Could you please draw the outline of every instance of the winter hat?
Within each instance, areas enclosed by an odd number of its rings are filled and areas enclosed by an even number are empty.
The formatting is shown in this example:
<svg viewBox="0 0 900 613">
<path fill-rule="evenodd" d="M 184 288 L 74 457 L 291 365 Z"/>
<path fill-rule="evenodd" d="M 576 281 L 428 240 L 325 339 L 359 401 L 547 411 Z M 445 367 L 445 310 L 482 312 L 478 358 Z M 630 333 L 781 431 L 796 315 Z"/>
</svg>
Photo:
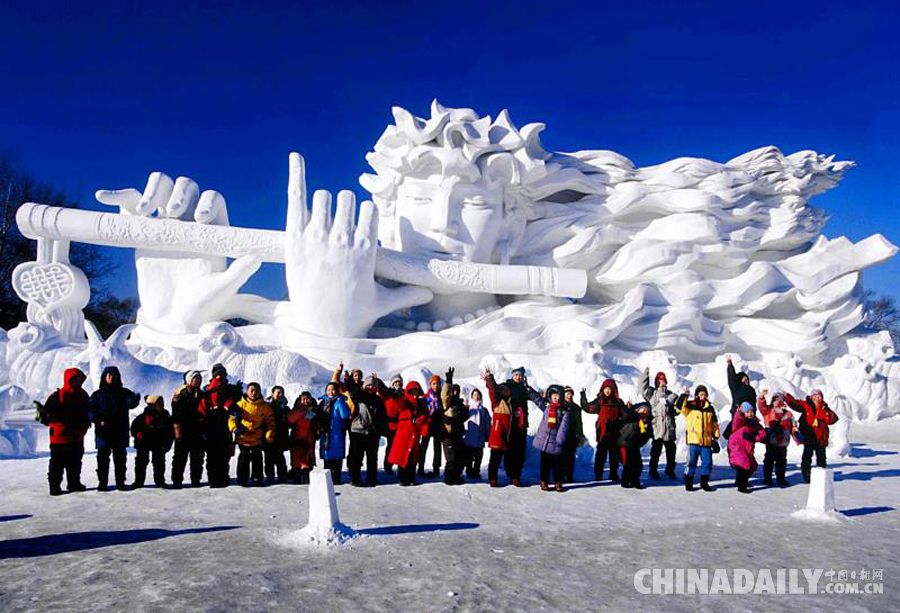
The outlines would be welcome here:
<svg viewBox="0 0 900 613">
<path fill-rule="evenodd" d="M 574 397 L 574 389 L 570 386 L 565 386 L 564 388 L 564 392 L 572 392 L 572 393 Z"/>
<path fill-rule="evenodd" d="M 667 378 L 666 374 L 662 371 L 658 371 L 656 374 L 654 381 L 657 386 L 660 385 L 660 381 L 661 381 L 663 385 L 667 385 Z"/>
<path fill-rule="evenodd" d="M 520 367 L 513 369 L 511 375 L 513 375 L 517 373 L 521 374 L 524 378 L 525 374 L 525 368 L 524 366 L 520 366 Z"/>
<path fill-rule="evenodd" d="M 824 395 L 821 389 L 813 389 L 811 393 L 810 394 L 811 397 L 817 395 L 823 398 L 824 398 Z"/>
<path fill-rule="evenodd" d="M 145 400 L 148 405 L 154 406 L 158 405 L 163 406 L 163 400 L 162 396 L 158 395 L 145 395 Z"/>
<path fill-rule="evenodd" d="M 709 394 L 707 388 L 703 385 L 698 385 L 696 388 L 695 392 L 695 396 L 699 395 L 701 391 L 706 393 L 708 397 Z"/>
<path fill-rule="evenodd" d="M 391 385 L 392 385 L 396 382 L 400 383 L 401 387 L 403 384 L 403 380 L 400 374 L 394 376 L 391 380 Z"/>
<path fill-rule="evenodd" d="M 227 376 L 227 371 L 223 364 L 219 363 L 215 363 L 211 369 L 211 373 L 213 378 L 217 378 L 220 374 L 226 376 Z"/>
<path fill-rule="evenodd" d="M 185 373 L 184 377 L 184 381 L 186 384 L 190 384 L 192 380 L 196 377 L 200 377 L 202 380 L 202 376 L 200 372 L 196 370 L 190 370 Z"/>
<path fill-rule="evenodd" d="M 548 401 L 552 393 L 557 393 L 561 398 L 564 394 L 563 387 L 557 384 L 553 384 L 547 387 L 546 396 Z"/>
<path fill-rule="evenodd" d="M 374 375 L 370 375 L 365 378 L 363 383 L 363 387 L 367 387 L 371 385 L 373 386 L 377 385 L 377 381 Z"/>
<path fill-rule="evenodd" d="M 434 374 L 430 377 L 429 382 L 429 386 L 436 382 L 440 385 L 441 383 L 441 378 L 436 374 Z"/>
<path fill-rule="evenodd" d="M 415 381 L 410 381 L 406 386 L 405 390 L 408 395 L 415 391 L 420 395 L 424 394 L 423 393 L 422 389 L 419 383 Z"/>
<path fill-rule="evenodd" d="M 750 412 L 754 412 L 754 414 L 756 410 L 751 403 L 744 401 L 740 406 L 740 408 L 741 412 L 745 413 Z"/>
</svg>

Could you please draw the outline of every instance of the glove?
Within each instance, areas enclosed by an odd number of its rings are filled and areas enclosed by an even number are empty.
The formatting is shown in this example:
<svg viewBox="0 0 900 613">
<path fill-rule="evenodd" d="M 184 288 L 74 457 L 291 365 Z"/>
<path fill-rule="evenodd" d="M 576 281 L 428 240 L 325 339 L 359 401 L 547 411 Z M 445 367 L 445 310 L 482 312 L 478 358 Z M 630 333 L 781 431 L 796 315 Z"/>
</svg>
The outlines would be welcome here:
<svg viewBox="0 0 900 613">
<path fill-rule="evenodd" d="M 715 454 L 720 452 L 721 450 L 718 440 L 714 440 L 712 443 L 712 447 L 711 448 L 713 453 Z"/>
</svg>

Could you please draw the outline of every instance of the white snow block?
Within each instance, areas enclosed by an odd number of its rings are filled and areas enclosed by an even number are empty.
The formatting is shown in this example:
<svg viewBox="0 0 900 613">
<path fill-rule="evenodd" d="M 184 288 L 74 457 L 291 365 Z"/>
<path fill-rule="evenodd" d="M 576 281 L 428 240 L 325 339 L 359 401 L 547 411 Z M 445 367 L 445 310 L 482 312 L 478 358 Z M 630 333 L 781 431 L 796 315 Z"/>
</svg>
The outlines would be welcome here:
<svg viewBox="0 0 900 613">
<path fill-rule="evenodd" d="M 316 467 L 310 472 L 308 493 L 309 497 L 309 525 L 312 526 L 329 528 L 340 523 L 338 509 L 331 475 L 331 471 Z"/>
<path fill-rule="evenodd" d="M 813 467 L 811 474 L 811 480 L 806 508 L 812 510 L 824 512 L 830 512 L 835 511 L 833 474 L 830 469 L 818 467 Z"/>
<path fill-rule="evenodd" d="M 842 516 L 835 511 L 833 475 L 831 469 L 815 467 L 812 471 L 807 503 L 806 508 L 793 512 L 792 516 L 798 519 L 816 521 L 838 522 L 842 520 Z"/>
</svg>

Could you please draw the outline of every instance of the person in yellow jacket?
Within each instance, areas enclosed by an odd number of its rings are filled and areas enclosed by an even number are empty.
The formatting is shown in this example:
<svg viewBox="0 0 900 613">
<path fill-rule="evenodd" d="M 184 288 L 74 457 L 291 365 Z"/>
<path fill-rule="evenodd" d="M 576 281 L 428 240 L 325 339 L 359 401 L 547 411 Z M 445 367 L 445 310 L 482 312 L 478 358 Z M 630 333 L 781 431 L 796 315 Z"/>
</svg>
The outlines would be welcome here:
<svg viewBox="0 0 900 613">
<path fill-rule="evenodd" d="M 688 462 L 685 473 L 685 489 L 693 492 L 693 484 L 698 458 L 701 462 L 700 475 L 701 488 L 705 491 L 711 491 L 715 490 L 708 484 L 712 469 L 712 454 L 718 452 L 720 431 L 715 407 L 708 401 L 708 392 L 706 387 L 702 385 L 697 385 L 694 400 L 689 400 L 689 390 L 686 389 L 678 403 L 681 414 L 685 417 L 687 430 L 686 435 L 689 451 Z"/>
<path fill-rule="evenodd" d="M 239 453 L 237 467 L 237 477 L 239 485 L 249 487 L 252 467 L 252 481 L 254 485 L 263 485 L 263 442 L 270 444 L 274 442 L 275 432 L 275 422 L 274 413 L 270 405 L 263 400 L 261 389 L 259 383 L 248 383 L 246 394 L 238 402 L 235 410 L 229 418 L 229 428 L 235 434 L 236 442 L 239 446 Z"/>
</svg>

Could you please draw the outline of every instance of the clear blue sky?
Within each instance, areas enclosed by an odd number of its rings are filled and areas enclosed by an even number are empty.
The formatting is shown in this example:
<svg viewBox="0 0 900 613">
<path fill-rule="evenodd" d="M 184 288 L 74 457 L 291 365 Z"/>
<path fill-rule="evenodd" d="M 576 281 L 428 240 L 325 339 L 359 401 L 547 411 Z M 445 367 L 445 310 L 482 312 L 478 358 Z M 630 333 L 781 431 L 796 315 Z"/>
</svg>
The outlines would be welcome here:
<svg viewBox="0 0 900 613">
<path fill-rule="evenodd" d="M 89 3 L 7 3 L 0 13 L 0 148 L 14 151 L 27 169 L 95 209 L 94 189 L 143 185 L 150 170 L 186 175 L 226 195 L 233 224 L 283 228 L 288 151 L 296 150 L 305 155 L 310 190 L 351 188 L 363 194 L 356 177 L 367 168 L 363 157 L 391 119 L 392 104 L 424 115 L 432 98 L 492 115 L 507 107 L 517 124 L 545 121 L 544 144 L 550 150 L 613 149 L 646 166 L 684 155 L 723 160 L 770 143 L 787 153 L 808 148 L 858 162 L 838 188 L 812 201 L 832 215 L 825 234 L 858 240 L 879 231 L 900 245 L 900 5 L 896 2 L 662 2 L 658 3 L 454 2 L 293 2 L 279 8 L 259 8 L 221 1 L 216 8 L 159 3 L 118 2 L 106 6 Z M 866 274 L 866 286 L 900 298 L 900 257 Z M 269 267 L 248 284 L 251 290 L 275 297 L 285 292 L 279 270 Z M 129 256 L 119 251 L 123 264 L 116 286 L 122 294 L 135 292 Z"/>
</svg>

